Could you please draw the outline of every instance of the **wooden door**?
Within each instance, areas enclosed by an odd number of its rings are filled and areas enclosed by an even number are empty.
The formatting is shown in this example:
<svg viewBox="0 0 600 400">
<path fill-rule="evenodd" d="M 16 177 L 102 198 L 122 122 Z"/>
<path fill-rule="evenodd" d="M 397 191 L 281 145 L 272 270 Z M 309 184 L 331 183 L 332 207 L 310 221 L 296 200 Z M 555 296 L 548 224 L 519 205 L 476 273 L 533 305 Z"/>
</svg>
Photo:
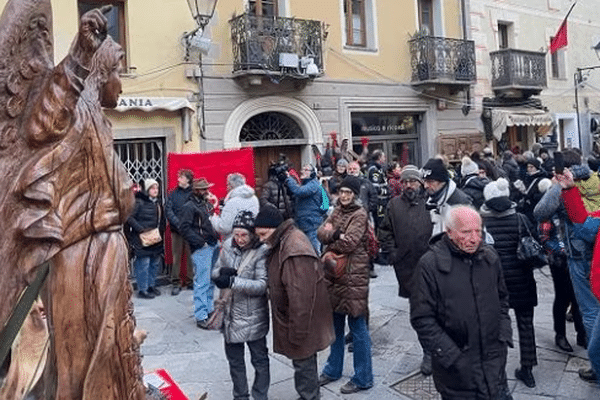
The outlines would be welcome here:
<svg viewBox="0 0 600 400">
<path fill-rule="evenodd" d="M 256 186 L 257 195 L 260 195 L 260 189 L 264 183 L 268 181 L 268 170 L 271 163 L 276 162 L 280 159 L 280 155 L 284 154 L 289 161 L 289 166 L 299 171 L 302 163 L 301 158 L 301 146 L 275 146 L 271 147 L 254 147 L 254 162 Z"/>
</svg>

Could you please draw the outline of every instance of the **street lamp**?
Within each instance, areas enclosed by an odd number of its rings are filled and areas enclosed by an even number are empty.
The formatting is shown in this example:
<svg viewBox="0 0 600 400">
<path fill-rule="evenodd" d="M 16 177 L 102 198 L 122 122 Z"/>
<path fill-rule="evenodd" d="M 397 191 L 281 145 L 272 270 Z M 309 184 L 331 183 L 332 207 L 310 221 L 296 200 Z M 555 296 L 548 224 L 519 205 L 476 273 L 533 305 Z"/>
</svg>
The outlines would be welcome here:
<svg viewBox="0 0 600 400">
<path fill-rule="evenodd" d="M 216 6 L 218 0 L 187 0 L 188 5 L 193 18 L 196 21 L 197 27 L 190 32 L 185 32 L 183 36 L 186 51 L 185 60 L 189 62 L 190 54 L 190 48 L 193 47 L 199 48 L 201 52 L 207 53 L 210 47 L 210 40 L 202 37 L 204 29 L 211 19 L 213 17 Z"/>
<path fill-rule="evenodd" d="M 217 0 L 187 0 L 188 5 L 191 13 L 199 28 L 202 29 L 206 26 L 212 17 L 216 8 Z"/>
<path fill-rule="evenodd" d="M 198 91 L 196 94 L 197 120 L 200 138 L 205 140 L 205 108 L 202 61 L 202 53 L 207 53 L 210 48 L 210 39 L 203 38 L 204 29 L 213 16 L 216 6 L 218 0 L 187 0 L 188 5 L 193 18 L 196 22 L 197 26 L 193 31 L 184 33 L 183 38 L 185 46 L 185 61 L 190 61 L 190 48 L 195 47 L 199 49 L 198 68 L 198 74 L 194 73 L 198 86 Z M 192 139 L 188 136 L 183 138 L 186 142 Z M 200 143 L 200 150 L 202 150 L 202 140 Z"/>
</svg>

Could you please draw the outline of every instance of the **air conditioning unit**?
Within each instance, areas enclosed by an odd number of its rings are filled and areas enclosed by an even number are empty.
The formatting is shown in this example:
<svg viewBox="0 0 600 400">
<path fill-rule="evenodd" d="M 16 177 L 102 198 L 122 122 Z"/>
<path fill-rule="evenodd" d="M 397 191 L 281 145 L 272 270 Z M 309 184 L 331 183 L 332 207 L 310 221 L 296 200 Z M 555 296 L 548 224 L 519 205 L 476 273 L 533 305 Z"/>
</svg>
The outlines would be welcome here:
<svg viewBox="0 0 600 400">
<path fill-rule="evenodd" d="M 287 53 L 280 53 L 279 56 L 279 67 L 282 68 L 298 68 L 299 64 L 299 59 L 297 54 Z"/>
</svg>

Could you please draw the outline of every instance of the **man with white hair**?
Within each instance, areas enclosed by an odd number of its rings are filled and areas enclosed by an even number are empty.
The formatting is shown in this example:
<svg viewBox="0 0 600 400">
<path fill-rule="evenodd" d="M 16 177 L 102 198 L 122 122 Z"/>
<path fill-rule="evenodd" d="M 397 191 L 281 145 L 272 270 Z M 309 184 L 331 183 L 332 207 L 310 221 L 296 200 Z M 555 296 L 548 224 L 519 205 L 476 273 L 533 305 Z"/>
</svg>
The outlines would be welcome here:
<svg viewBox="0 0 600 400">
<path fill-rule="evenodd" d="M 253 188 L 246 184 L 246 179 L 241 173 L 232 173 L 227 176 L 227 193 L 219 215 L 215 214 L 210 217 L 211 223 L 216 232 L 226 237 L 231 235 L 235 218 L 238 213 L 242 211 L 248 211 L 252 212 L 253 216 L 257 216 L 259 209 L 259 201 Z"/>
<path fill-rule="evenodd" d="M 411 323 L 424 347 L 432 354 L 433 377 L 436 388 L 441 394 L 443 400 L 458 399 L 485 399 L 508 398 L 505 376 L 507 345 L 512 345 L 512 334 L 510 318 L 508 312 L 508 295 L 502 273 L 499 256 L 493 248 L 482 241 L 482 221 L 477 211 L 468 206 L 460 205 L 448 208 L 444 223 L 446 232 L 433 238 L 431 247 L 420 260 L 417 267 L 414 290 L 411 296 Z"/>
</svg>

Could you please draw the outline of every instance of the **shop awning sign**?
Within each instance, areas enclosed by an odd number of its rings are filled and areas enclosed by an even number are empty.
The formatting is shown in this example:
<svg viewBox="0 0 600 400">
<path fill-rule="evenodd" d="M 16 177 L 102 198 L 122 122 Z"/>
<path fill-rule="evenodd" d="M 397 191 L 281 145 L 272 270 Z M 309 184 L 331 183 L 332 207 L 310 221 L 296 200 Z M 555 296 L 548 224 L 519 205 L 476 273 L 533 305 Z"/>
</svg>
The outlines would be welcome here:
<svg viewBox="0 0 600 400">
<path fill-rule="evenodd" d="M 506 131 L 507 127 L 514 126 L 535 126 L 552 125 L 554 121 L 552 114 L 542 110 L 532 109 L 500 109 L 496 108 L 492 110 L 492 124 L 494 137 L 498 140 L 501 140 L 502 134 Z"/>
<path fill-rule="evenodd" d="M 117 107 L 114 109 L 117 111 L 122 112 L 134 110 L 139 110 L 149 112 L 160 110 L 175 111 L 183 109 L 188 109 L 192 111 L 195 109 L 191 103 L 185 98 L 179 97 L 134 97 L 124 96 L 119 98 Z"/>
</svg>

